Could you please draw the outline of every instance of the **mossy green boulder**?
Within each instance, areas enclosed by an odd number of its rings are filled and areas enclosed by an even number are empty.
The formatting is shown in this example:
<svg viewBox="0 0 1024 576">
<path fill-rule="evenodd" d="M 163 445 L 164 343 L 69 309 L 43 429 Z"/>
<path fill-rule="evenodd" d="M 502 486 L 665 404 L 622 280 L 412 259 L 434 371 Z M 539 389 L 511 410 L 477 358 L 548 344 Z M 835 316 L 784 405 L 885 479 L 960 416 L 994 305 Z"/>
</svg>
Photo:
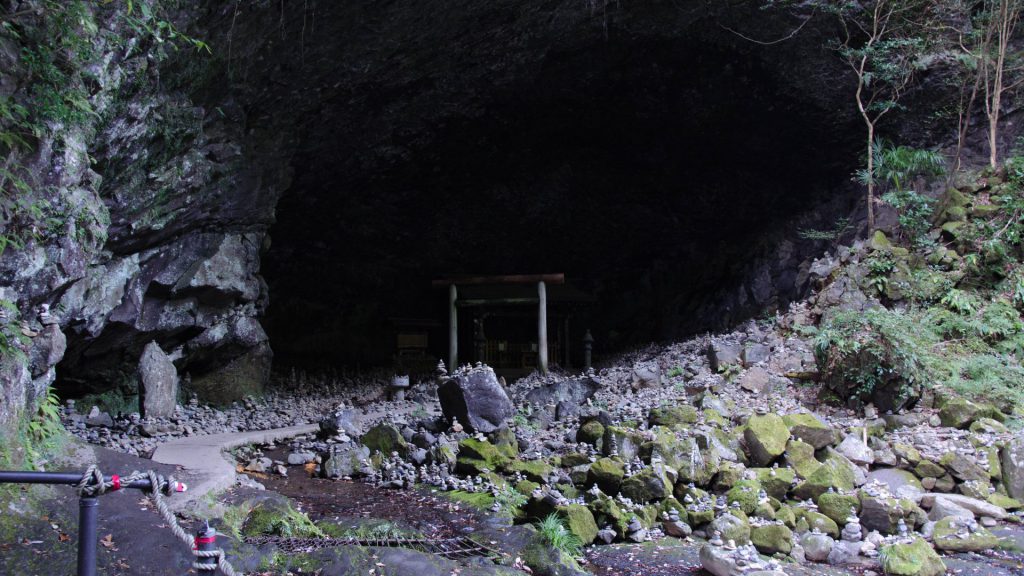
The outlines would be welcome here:
<svg viewBox="0 0 1024 576">
<path fill-rule="evenodd" d="M 793 438 L 797 438 L 811 445 L 816 449 L 821 449 L 833 443 L 835 439 L 834 431 L 814 415 L 809 413 L 800 413 L 796 414 L 788 414 L 782 418 L 788 428 Z"/>
<path fill-rule="evenodd" d="M 600 495 L 586 505 L 591 512 L 598 526 L 611 526 L 615 531 L 619 538 L 624 538 L 627 533 L 627 528 L 631 516 L 622 510 L 611 497 L 604 495 Z"/>
<path fill-rule="evenodd" d="M 592 543 L 597 536 L 598 528 L 593 513 L 585 506 L 581 504 L 571 504 L 564 506 L 560 506 L 556 508 L 556 513 L 563 518 L 566 528 L 573 534 L 579 538 L 581 542 L 585 545 Z"/>
<path fill-rule="evenodd" d="M 926 478 L 930 477 L 935 478 L 939 478 L 946 474 L 945 469 L 939 464 L 929 460 L 922 459 L 915 467 L 914 472 L 919 478 Z"/>
<path fill-rule="evenodd" d="M 623 480 L 620 489 L 622 495 L 637 503 L 648 503 L 662 500 L 671 495 L 672 487 L 665 474 L 652 466 L 641 471 Z"/>
<path fill-rule="evenodd" d="M 733 487 L 737 481 L 741 479 L 746 468 L 741 464 L 728 461 L 722 461 L 719 465 L 718 471 L 715 477 L 712 486 L 715 491 L 725 491 Z"/>
<path fill-rule="evenodd" d="M 767 466 L 776 458 L 780 456 L 785 452 L 787 444 L 790 438 L 790 432 L 782 418 L 775 414 L 768 414 L 761 416 L 754 416 L 750 417 L 744 429 L 744 438 L 751 460 L 759 466 Z"/>
<path fill-rule="evenodd" d="M 698 420 L 698 413 L 695 407 L 688 405 L 678 405 L 674 406 L 665 406 L 651 409 L 648 416 L 649 424 L 653 426 L 659 425 L 671 428 L 676 427 L 684 427 L 688 425 L 695 424 Z"/>
<path fill-rule="evenodd" d="M 891 576 L 940 576 L 946 574 L 946 567 L 942 560 L 932 547 L 923 538 L 916 538 L 913 542 L 906 544 L 895 544 L 883 547 L 880 553 L 881 564 L 884 574 Z"/>
<path fill-rule="evenodd" d="M 519 453 L 518 441 L 514 432 L 506 426 L 499 429 L 492 433 L 491 438 L 492 442 L 502 455 L 510 459 L 515 458 Z"/>
<path fill-rule="evenodd" d="M 820 512 L 834 521 L 839 525 L 845 525 L 846 519 L 849 517 L 851 509 L 859 512 L 860 506 L 860 501 L 857 495 L 853 494 L 843 494 L 836 492 L 827 492 L 818 497 L 817 504 Z"/>
<path fill-rule="evenodd" d="M 760 553 L 770 555 L 777 553 L 788 554 L 792 551 L 792 532 L 789 528 L 782 524 L 769 524 L 765 525 L 752 527 L 750 531 L 750 540 Z"/>
<path fill-rule="evenodd" d="M 576 438 L 577 442 L 587 443 L 600 449 L 600 442 L 604 435 L 605 428 L 598 420 L 590 420 L 582 425 L 578 430 Z"/>
<path fill-rule="evenodd" d="M 479 474 L 485 470 L 494 471 L 509 462 L 509 458 L 504 455 L 499 449 L 488 441 L 470 437 L 460 441 L 457 460 L 457 470 L 462 473 L 473 474 Z"/>
<path fill-rule="evenodd" d="M 948 516 L 938 521 L 934 527 L 933 536 L 933 542 L 936 549 L 951 552 L 978 552 L 995 548 L 999 543 L 999 538 L 984 528 L 979 526 L 972 532 L 962 525 L 956 517 Z"/>
<path fill-rule="evenodd" d="M 820 496 L 828 491 L 830 487 L 838 491 L 848 491 L 854 488 L 855 479 L 853 473 L 846 464 L 837 458 L 828 458 L 806 480 L 797 485 L 793 492 L 794 496 L 801 500 L 811 499 L 817 501 Z"/>
<path fill-rule="evenodd" d="M 607 494 L 614 495 L 618 493 L 622 483 L 625 472 L 624 465 L 622 461 L 608 457 L 599 459 L 592 464 L 588 473 L 588 484 L 595 484 L 603 491 Z"/>
<path fill-rule="evenodd" d="M 547 483 L 549 478 L 554 470 L 553 466 L 542 460 L 528 460 L 516 459 L 504 465 L 503 470 L 510 474 L 521 473 L 526 479 L 543 484 Z"/>
<path fill-rule="evenodd" d="M 722 514 L 710 522 L 706 531 L 710 534 L 716 531 L 720 532 L 722 539 L 725 541 L 733 540 L 738 544 L 745 544 L 750 538 L 751 528 L 747 519 L 733 514 Z"/>
<path fill-rule="evenodd" d="M 678 472 L 678 481 L 687 483 L 692 482 L 697 485 L 704 486 L 708 485 L 719 471 L 722 462 L 717 452 L 713 447 L 708 450 L 700 451 L 696 438 L 688 437 L 678 444 L 677 461 L 673 462 Z"/>
<path fill-rule="evenodd" d="M 980 418 L 991 418 L 998 421 L 1004 419 L 1002 414 L 991 405 L 972 402 L 962 398 L 950 398 L 941 408 L 938 415 L 943 426 L 958 428 L 967 428 L 976 420 Z"/>
<path fill-rule="evenodd" d="M 785 455 L 785 461 L 787 465 L 795 470 L 798 477 L 805 479 L 809 478 L 822 465 L 815 457 L 815 452 L 814 447 L 807 443 L 796 439 L 791 439 L 787 444 Z"/>
<path fill-rule="evenodd" d="M 769 496 L 778 500 L 785 500 L 786 497 L 796 477 L 795 471 L 790 468 L 756 468 L 751 469 L 755 474 L 757 480 Z"/>
<path fill-rule="evenodd" d="M 798 507 L 793 509 L 797 521 L 803 520 L 806 524 L 808 530 L 818 529 L 822 532 L 827 534 L 833 538 L 838 539 L 840 535 L 840 529 L 838 524 L 830 518 L 819 512 Z"/>
<path fill-rule="evenodd" d="M 604 432 L 602 443 L 602 449 L 605 456 L 610 456 L 614 447 L 620 457 L 625 461 L 632 461 L 636 456 L 640 455 L 640 449 L 645 440 L 639 433 L 633 430 L 617 426 L 606 426 Z"/>
<path fill-rule="evenodd" d="M 372 428 L 359 439 L 363 445 L 370 449 L 371 453 L 378 452 L 387 456 L 391 456 L 392 452 L 397 452 L 403 458 L 409 455 L 410 450 L 410 446 L 404 439 L 398 429 L 393 426 L 385 424 L 381 424 Z"/>
<path fill-rule="evenodd" d="M 893 452 L 899 460 L 905 462 L 911 466 L 916 466 L 921 462 L 922 458 L 921 454 L 913 445 L 904 443 L 895 442 L 892 445 Z"/>
<path fill-rule="evenodd" d="M 733 502 L 737 502 L 741 510 L 748 515 L 753 514 L 757 507 L 758 496 L 763 487 L 755 480 L 749 480 L 745 479 L 739 481 L 726 493 L 725 497 L 728 504 L 732 505 Z"/>
</svg>

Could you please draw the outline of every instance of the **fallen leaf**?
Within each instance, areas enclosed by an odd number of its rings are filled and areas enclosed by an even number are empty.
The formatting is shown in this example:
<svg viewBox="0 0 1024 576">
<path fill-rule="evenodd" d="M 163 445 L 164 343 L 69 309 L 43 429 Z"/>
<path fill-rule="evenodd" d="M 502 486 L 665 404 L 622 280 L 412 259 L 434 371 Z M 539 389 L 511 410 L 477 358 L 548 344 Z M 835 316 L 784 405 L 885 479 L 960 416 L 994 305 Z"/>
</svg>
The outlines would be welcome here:
<svg viewBox="0 0 1024 576">
<path fill-rule="evenodd" d="M 117 548 L 114 547 L 114 543 L 113 541 L 112 534 L 109 534 L 100 540 L 100 544 L 106 548 L 112 551 L 117 551 Z"/>
<path fill-rule="evenodd" d="M 71 538 L 68 534 L 61 532 L 58 536 L 60 542 L 65 542 L 71 540 Z"/>
</svg>

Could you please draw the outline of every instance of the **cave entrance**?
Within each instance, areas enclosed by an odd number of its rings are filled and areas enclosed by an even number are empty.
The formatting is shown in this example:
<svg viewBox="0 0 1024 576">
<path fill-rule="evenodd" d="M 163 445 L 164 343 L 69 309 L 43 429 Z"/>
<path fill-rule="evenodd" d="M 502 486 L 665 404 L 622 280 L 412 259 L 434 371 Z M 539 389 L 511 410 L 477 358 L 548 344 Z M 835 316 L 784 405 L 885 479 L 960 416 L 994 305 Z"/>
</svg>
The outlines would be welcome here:
<svg viewBox="0 0 1024 576">
<path fill-rule="evenodd" d="M 779 68 L 783 63 L 727 46 L 683 38 L 640 38 L 632 36 L 546 51 L 543 57 L 496 84 L 488 74 L 471 77 L 461 62 L 389 89 L 371 83 L 321 101 L 299 135 L 291 164 L 294 177 L 277 205 L 271 245 L 260 266 L 270 290 L 270 302 L 264 322 L 277 366 L 317 370 L 340 366 L 393 368 L 397 342 L 393 318 L 434 318 L 441 326 L 428 329 L 428 351 L 449 363 L 446 291 L 424 289 L 442 275 L 562 271 L 595 300 L 588 325 L 571 314 L 567 344 L 558 339 L 566 314 L 552 306 L 550 361 L 564 364 L 565 351 L 580 359 L 581 336 L 590 328 L 598 354 L 614 354 L 641 345 L 723 328 L 766 310 L 785 306 L 800 290 L 798 272 L 801 261 L 821 246 L 795 236 L 796 227 L 827 229 L 856 202 L 847 185 L 861 141 L 861 127 L 809 92 L 795 90 Z M 514 338 L 530 349 L 515 364 L 529 364 L 536 330 L 533 304 L 493 308 L 483 320 L 485 337 L 498 340 L 498 325 L 524 324 L 523 334 L 502 336 L 508 343 L 497 361 L 513 363 L 508 350 Z M 473 307 L 466 307 L 459 320 L 457 344 L 462 363 L 479 358 L 474 341 Z"/>
</svg>

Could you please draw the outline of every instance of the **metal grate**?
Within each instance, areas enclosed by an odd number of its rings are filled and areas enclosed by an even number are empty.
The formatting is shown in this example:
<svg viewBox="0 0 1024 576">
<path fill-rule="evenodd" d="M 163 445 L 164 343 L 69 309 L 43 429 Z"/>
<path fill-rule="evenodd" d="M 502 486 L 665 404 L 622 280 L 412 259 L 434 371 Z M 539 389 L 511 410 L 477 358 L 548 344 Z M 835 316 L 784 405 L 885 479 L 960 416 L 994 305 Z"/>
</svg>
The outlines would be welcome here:
<svg viewBox="0 0 1024 576">
<path fill-rule="evenodd" d="M 245 543 L 257 546 L 271 544 L 288 554 L 306 553 L 325 548 L 344 546 L 359 546 L 389 548 L 397 547 L 406 548 L 454 560 L 484 557 L 494 560 L 500 558 L 501 553 L 466 537 L 441 539 L 401 538 L 368 539 L 348 538 L 296 538 L 272 536 L 245 537 Z"/>
</svg>

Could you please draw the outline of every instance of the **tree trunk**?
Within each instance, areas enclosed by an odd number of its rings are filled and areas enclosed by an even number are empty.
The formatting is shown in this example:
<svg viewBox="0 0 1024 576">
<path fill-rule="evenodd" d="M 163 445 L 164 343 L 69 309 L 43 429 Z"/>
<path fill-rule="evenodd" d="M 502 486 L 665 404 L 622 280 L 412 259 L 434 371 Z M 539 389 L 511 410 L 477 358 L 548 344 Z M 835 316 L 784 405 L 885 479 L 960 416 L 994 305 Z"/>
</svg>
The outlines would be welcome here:
<svg viewBox="0 0 1024 576">
<path fill-rule="evenodd" d="M 867 145 L 867 213 L 868 237 L 874 232 L 875 228 L 874 199 L 875 186 L 874 171 L 874 125 L 870 121 L 866 121 L 868 130 Z"/>
</svg>

